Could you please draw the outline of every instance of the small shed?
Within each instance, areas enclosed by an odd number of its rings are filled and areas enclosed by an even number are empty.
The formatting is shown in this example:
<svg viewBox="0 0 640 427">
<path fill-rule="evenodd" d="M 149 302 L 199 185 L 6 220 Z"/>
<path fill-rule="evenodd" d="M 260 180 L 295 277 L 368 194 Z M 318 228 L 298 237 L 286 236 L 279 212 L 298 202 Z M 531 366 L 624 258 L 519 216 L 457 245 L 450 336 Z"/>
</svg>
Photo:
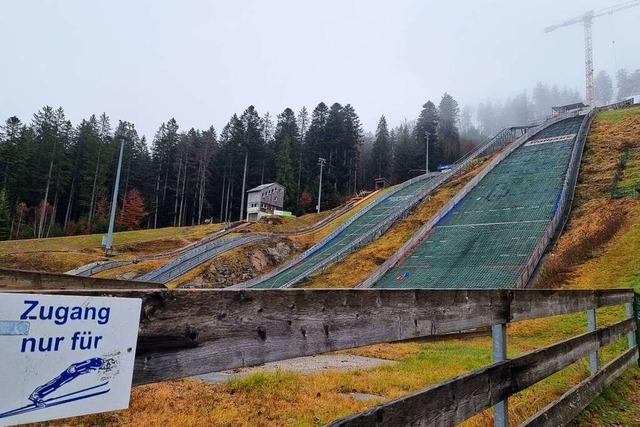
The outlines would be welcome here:
<svg viewBox="0 0 640 427">
<path fill-rule="evenodd" d="M 247 206 L 247 221 L 252 222 L 257 222 L 262 216 L 271 215 L 282 212 L 283 208 L 284 199 L 286 188 L 277 183 L 269 183 L 258 186 L 247 191 L 248 195 Z"/>
<path fill-rule="evenodd" d="M 584 103 L 580 102 L 576 103 L 574 103 L 561 106 L 553 107 L 552 108 L 552 117 L 556 117 L 562 114 L 570 111 L 582 109 L 587 107 Z"/>
<path fill-rule="evenodd" d="M 390 186 L 391 185 L 389 180 L 386 178 L 379 178 L 375 179 L 375 188 L 376 190 L 380 189 L 384 189 Z"/>
</svg>

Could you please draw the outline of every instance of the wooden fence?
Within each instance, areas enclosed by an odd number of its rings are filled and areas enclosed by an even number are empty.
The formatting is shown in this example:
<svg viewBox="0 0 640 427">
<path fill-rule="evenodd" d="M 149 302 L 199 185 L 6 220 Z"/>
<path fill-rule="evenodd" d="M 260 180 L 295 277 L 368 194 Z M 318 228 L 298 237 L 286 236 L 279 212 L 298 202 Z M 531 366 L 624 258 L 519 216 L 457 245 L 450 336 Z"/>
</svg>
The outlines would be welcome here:
<svg viewBox="0 0 640 427">
<path fill-rule="evenodd" d="M 124 289 L 128 282 L 121 281 L 122 288 L 94 289 L 36 290 L 40 293 L 55 294 L 135 297 L 143 299 L 133 384 L 142 384 L 379 343 L 407 340 L 471 330 L 491 326 L 494 338 L 494 364 L 371 408 L 365 412 L 334 421 L 331 426 L 413 426 L 454 425 L 496 404 L 496 425 L 506 425 L 507 398 L 586 356 L 596 363 L 591 376 L 527 421 L 523 425 L 564 425 L 597 396 L 605 386 L 638 361 L 635 333 L 638 314 L 632 308 L 634 292 L 626 289 L 606 290 L 377 290 L 370 289 L 274 290 Z M 587 311 L 595 321 L 595 308 L 614 305 L 627 305 L 627 319 L 597 330 L 593 321 L 589 332 L 511 359 L 506 359 L 505 324 L 522 320 Z M 630 348 L 601 368 L 597 366 L 597 349 L 627 335 Z"/>
</svg>

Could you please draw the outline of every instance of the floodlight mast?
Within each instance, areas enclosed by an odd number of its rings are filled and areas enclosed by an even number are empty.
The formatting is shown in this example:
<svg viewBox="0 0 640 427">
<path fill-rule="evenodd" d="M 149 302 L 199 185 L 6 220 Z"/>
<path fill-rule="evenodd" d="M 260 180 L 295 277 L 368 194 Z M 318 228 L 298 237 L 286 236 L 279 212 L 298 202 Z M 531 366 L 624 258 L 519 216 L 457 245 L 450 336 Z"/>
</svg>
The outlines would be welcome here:
<svg viewBox="0 0 640 427">
<path fill-rule="evenodd" d="M 318 160 L 318 164 L 320 167 L 319 183 L 318 198 L 317 204 L 316 209 L 317 207 L 317 213 L 320 213 L 321 205 L 322 184 L 322 176 L 323 168 L 326 162 L 326 159 L 319 157 Z"/>
<path fill-rule="evenodd" d="M 608 15 L 638 6 L 640 6 L 640 0 L 633 0 L 596 11 L 590 10 L 580 16 L 563 22 L 559 24 L 546 27 L 544 31 L 548 33 L 563 27 L 579 23 L 583 23 L 584 28 L 585 50 L 585 67 L 587 103 L 590 107 L 594 107 L 594 72 L 593 61 L 592 32 L 593 18 Z"/>
<path fill-rule="evenodd" d="M 120 135 L 120 141 L 121 143 L 115 183 L 114 186 L 110 218 L 108 232 L 105 241 L 105 253 L 108 255 L 112 253 L 113 249 L 113 234 L 116 212 L 119 185 L 123 155 L 124 145 L 125 139 L 124 135 Z"/>
</svg>

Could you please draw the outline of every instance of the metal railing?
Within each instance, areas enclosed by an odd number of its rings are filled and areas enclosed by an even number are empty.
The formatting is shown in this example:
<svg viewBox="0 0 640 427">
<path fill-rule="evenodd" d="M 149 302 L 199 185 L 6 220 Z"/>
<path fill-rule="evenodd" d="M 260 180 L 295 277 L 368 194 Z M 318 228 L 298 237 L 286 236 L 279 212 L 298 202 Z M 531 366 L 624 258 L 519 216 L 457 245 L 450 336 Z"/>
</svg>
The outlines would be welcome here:
<svg viewBox="0 0 640 427">
<path fill-rule="evenodd" d="M 210 244 L 197 248 L 165 264 L 159 268 L 134 279 L 134 281 L 143 281 L 159 283 L 167 283 L 179 277 L 192 269 L 222 253 L 237 247 L 259 240 L 269 239 L 270 235 L 258 234 L 254 235 L 236 236 L 215 241 Z"/>
<path fill-rule="evenodd" d="M 570 117 L 569 115 L 562 116 L 550 119 L 522 135 L 505 150 L 495 158 L 477 175 L 469 182 L 451 199 L 400 248 L 363 281 L 356 286 L 356 288 L 366 288 L 370 287 L 377 281 L 390 269 L 414 250 L 416 246 L 430 234 L 434 226 L 462 200 L 485 176 L 514 151 L 546 127 Z"/>
<path fill-rule="evenodd" d="M 334 262 L 343 256 L 354 251 L 369 242 L 378 238 L 392 226 L 395 222 L 418 204 L 436 188 L 452 177 L 472 166 L 472 161 L 480 157 L 493 153 L 514 139 L 519 131 L 523 132 L 528 126 L 523 127 L 509 127 L 504 129 L 480 143 L 477 148 L 471 151 L 454 163 L 451 170 L 441 173 L 424 174 L 404 182 L 396 187 L 391 191 L 368 205 L 319 242 L 287 263 L 264 275 L 230 287 L 234 289 L 241 288 L 249 288 L 269 279 L 296 265 L 318 251 L 335 238 L 354 222 L 376 206 L 406 187 L 415 183 L 435 176 L 436 177 L 413 198 L 401 206 L 393 216 L 379 224 L 323 261 L 310 267 L 278 287 L 285 288 L 290 287 L 314 272 Z"/>
<path fill-rule="evenodd" d="M 515 288 L 525 288 L 541 260 L 548 246 L 556 236 L 560 234 L 568 218 L 571 206 L 573 201 L 579 168 L 587 136 L 595 110 L 589 110 L 584 118 L 577 134 L 569 164 L 561 192 L 560 198 L 552 219 L 548 224 L 543 235 L 539 240 L 525 266 L 514 285 Z"/>
</svg>

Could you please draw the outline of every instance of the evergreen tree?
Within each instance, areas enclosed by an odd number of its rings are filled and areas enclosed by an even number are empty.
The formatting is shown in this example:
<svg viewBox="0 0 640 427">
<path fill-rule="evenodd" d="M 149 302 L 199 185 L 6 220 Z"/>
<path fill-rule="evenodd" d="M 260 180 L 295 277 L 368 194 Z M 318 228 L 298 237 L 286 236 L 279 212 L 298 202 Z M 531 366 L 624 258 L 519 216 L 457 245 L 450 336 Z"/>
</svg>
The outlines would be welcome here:
<svg viewBox="0 0 640 427">
<path fill-rule="evenodd" d="M 602 70 L 596 75 L 595 80 L 595 100 L 597 105 L 606 105 L 610 103 L 613 98 L 613 83 L 611 78 L 606 71 Z"/>
<path fill-rule="evenodd" d="M 328 159 L 328 151 L 326 148 L 326 133 L 329 110 L 325 103 L 321 102 L 316 107 L 312 113 L 311 119 L 304 143 L 304 151 L 305 151 L 303 176 L 304 182 L 303 188 L 308 189 L 317 201 L 318 177 L 319 169 L 317 165 L 319 157 Z"/>
<path fill-rule="evenodd" d="M 363 135 L 362 128 L 360 120 L 353 107 L 348 103 L 344 108 L 344 124 L 345 128 L 343 144 L 341 148 L 342 154 L 342 161 L 341 178 L 343 183 L 341 190 L 343 194 L 351 194 L 356 192 L 356 177 L 359 149 Z M 344 183 L 347 184 L 345 189 Z"/>
<path fill-rule="evenodd" d="M 6 192 L 2 189 L 0 189 L 0 240 L 7 240 L 10 236 L 10 223 L 11 221 L 10 206 L 6 197 Z"/>
<path fill-rule="evenodd" d="M 429 152 L 429 170 L 434 171 L 443 156 L 441 147 L 438 143 L 438 138 L 437 131 L 439 118 L 438 117 L 438 112 L 433 102 L 429 101 L 423 105 L 423 108 L 417 120 L 413 135 L 417 143 L 416 162 L 412 164 L 412 168 L 417 169 L 424 169 L 426 161 L 427 139 L 429 144 L 428 150 Z"/>
<path fill-rule="evenodd" d="M 171 189 L 176 197 L 177 185 L 173 179 L 174 173 L 176 147 L 179 137 L 178 132 L 179 126 L 173 117 L 167 122 L 162 124 L 156 134 L 152 143 L 152 164 L 155 171 L 154 186 L 153 219 L 152 224 L 153 228 L 160 226 L 165 226 L 171 223 L 175 198 L 172 200 L 174 203 L 170 203 Z"/>
<path fill-rule="evenodd" d="M 299 154 L 301 150 L 300 135 L 298 125 L 295 114 L 290 108 L 286 108 L 279 116 L 274 135 L 273 149 L 278 153 L 276 165 L 277 171 L 275 180 L 286 188 L 286 196 L 285 201 L 287 209 L 291 210 L 295 208 L 299 197 L 299 189 L 296 183 L 294 176 L 297 169 Z M 286 151 L 287 159 L 282 157 Z M 280 179 L 287 179 L 286 184 Z M 285 143 L 289 146 L 283 147 Z"/>
<path fill-rule="evenodd" d="M 291 210 L 293 207 L 297 196 L 290 189 L 295 189 L 294 172 L 291 156 L 291 145 L 292 139 L 288 134 L 280 145 L 277 158 L 277 174 L 276 181 L 285 187 L 284 209 Z"/>
<path fill-rule="evenodd" d="M 274 126 L 273 121 L 269 112 L 266 112 L 262 120 L 262 138 L 265 144 L 268 145 L 271 143 L 274 136 Z"/>
<path fill-rule="evenodd" d="M 435 159 L 442 163 L 452 163 L 459 159 L 461 150 L 457 124 L 459 117 L 459 110 L 457 102 L 446 92 L 442 98 L 438 107 L 439 117 L 437 132 L 438 145 L 442 151 L 442 157 Z"/>
<path fill-rule="evenodd" d="M 244 218 L 245 212 L 245 208 L 246 190 L 256 186 L 264 182 L 266 167 L 267 167 L 266 160 L 274 158 L 272 152 L 268 152 L 263 137 L 263 123 L 254 106 L 250 105 L 243 113 L 240 119 L 244 127 L 245 135 L 243 143 L 244 159 L 243 175 L 241 180 L 242 184 L 241 190 L 239 195 L 240 207 L 240 219 Z M 273 174 L 270 170 L 267 179 L 271 181 L 274 177 Z"/>
<path fill-rule="evenodd" d="M 371 153 L 374 173 L 376 178 L 380 178 L 384 177 L 390 180 L 391 176 L 392 163 L 391 150 L 391 141 L 385 116 L 383 115 L 379 120 L 374 139 Z"/>
<path fill-rule="evenodd" d="M 416 175 L 416 171 L 413 167 L 416 157 L 418 157 L 416 141 L 413 136 L 414 133 L 410 127 L 409 123 L 406 122 L 399 126 L 394 134 L 396 147 L 393 165 L 394 173 L 393 171 L 394 183 L 400 183 L 405 181 Z"/>
<path fill-rule="evenodd" d="M 297 211 L 300 206 L 300 198 L 302 190 L 303 164 L 303 158 L 306 154 L 304 150 L 304 145 L 309 125 L 309 118 L 307 109 L 303 106 L 297 116 L 297 123 L 299 131 L 299 142 L 297 150 L 293 150 L 297 160 L 296 167 L 297 180 L 296 187 L 296 193 L 298 196 L 296 200 Z"/>
</svg>

